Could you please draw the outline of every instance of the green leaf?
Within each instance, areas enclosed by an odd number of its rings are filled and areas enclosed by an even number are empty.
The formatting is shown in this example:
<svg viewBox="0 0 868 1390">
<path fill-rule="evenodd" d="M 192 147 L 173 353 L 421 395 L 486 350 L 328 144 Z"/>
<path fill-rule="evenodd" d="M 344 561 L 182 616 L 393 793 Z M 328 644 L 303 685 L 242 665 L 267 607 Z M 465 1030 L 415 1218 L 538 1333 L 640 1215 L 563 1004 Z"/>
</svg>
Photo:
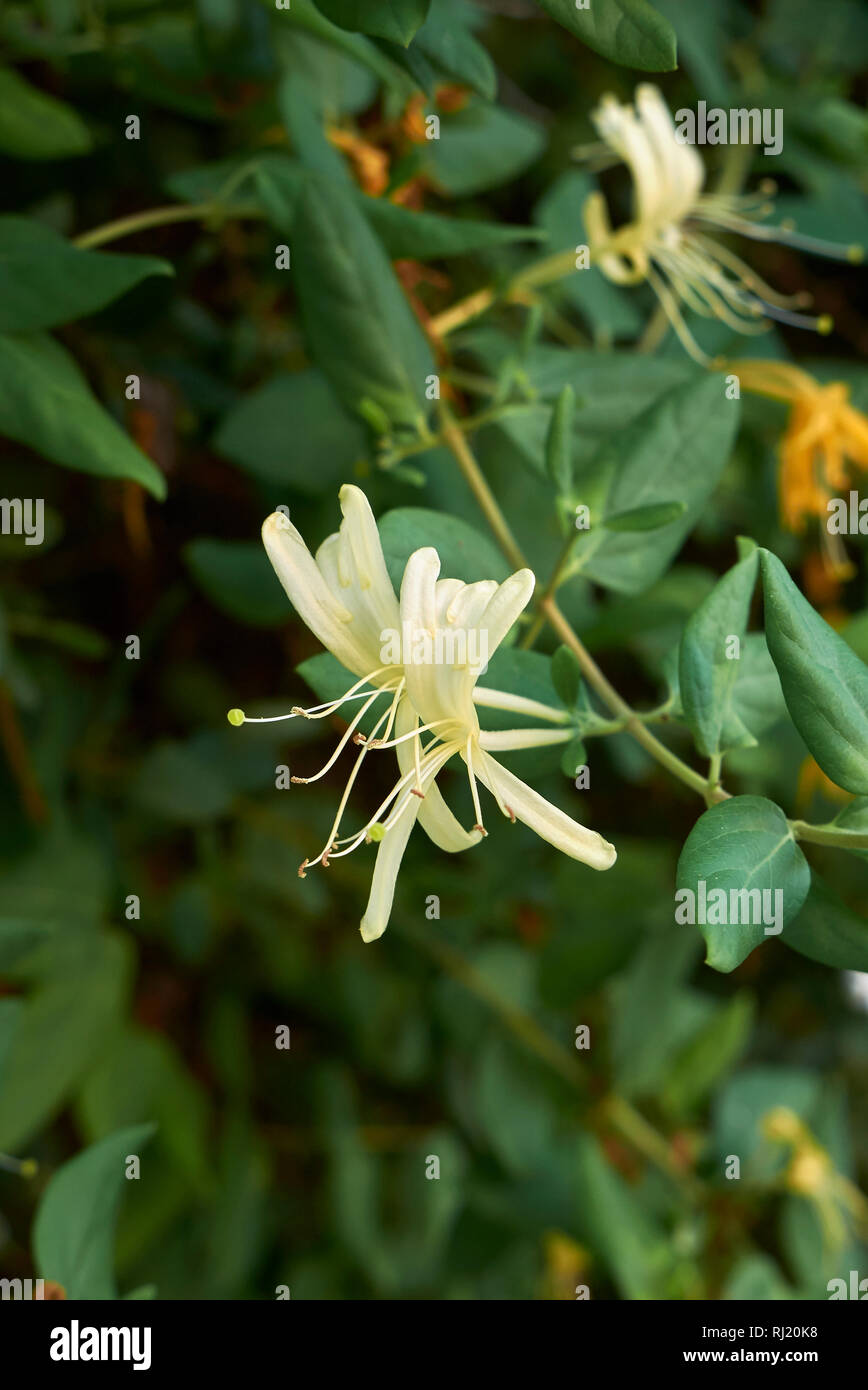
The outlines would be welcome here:
<svg viewBox="0 0 868 1390">
<path fill-rule="evenodd" d="M 86 1149 L 67 1162 L 55 1173 L 42 1196 L 35 1219 L 33 1237 L 35 1262 L 41 1277 L 59 1282 L 71 1300 L 109 1300 L 117 1297 L 114 1270 L 115 1227 L 122 1193 L 126 1183 L 125 1166 L 128 1155 L 139 1155 L 154 1132 L 154 1125 L 147 1124 L 118 1131 Z"/>
<path fill-rule="evenodd" d="M 722 577 L 686 624 L 679 651 L 679 683 L 684 714 L 699 751 L 709 757 L 720 752 L 723 729 L 733 718 L 732 700 L 740 669 L 741 651 L 758 570 L 758 556 L 755 548 Z M 731 638 L 736 638 L 737 652 L 730 651 Z"/>
<path fill-rule="evenodd" d="M 101 1139 L 126 1126 L 153 1121 L 159 1125 L 159 1143 L 195 1187 L 202 1190 L 208 1185 L 211 1165 L 209 1157 L 208 1108 L 202 1087 L 195 1081 L 170 1041 L 154 1030 L 129 1027 L 89 1073 L 76 1110 L 90 1139 Z M 129 1084 L 134 1076 L 135 1086 Z"/>
<path fill-rule="evenodd" d="M 59 159 L 88 153 L 92 147 L 92 138 L 86 126 L 72 107 L 32 86 L 14 70 L 3 67 L 0 71 L 0 151 L 16 158 L 31 160 Z"/>
<path fill-rule="evenodd" d="M 613 475 L 605 508 L 607 514 L 668 503 L 676 496 L 686 505 L 683 514 L 652 532 L 610 533 L 596 529 L 584 534 L 574 547 L 574 563 L 586 577 L 617 591 L 634 594 L 650 586 L 665 572 L 707 503 L 728 460 L 738 424 L 738 403 L 726 400 L 720 375 L 709 374 L 691 379 L 667 392 L 621 431 L 604 440 L 594 461 L 595 469 L 610 469 Z M 582 412 L 576 420 L 581 430 Z"/>
<path fill-rule="evenodd" d="M 687 509 L 686 503 L 679 501 L 669 501 L 632 509 L 608 515 L 599 524 L 608 530 L 618 532 L 643 532 L 657 530 L 683 516 Z"/>
<path fill-rule="evenodd" d="M 598 266 L 590 265 L 549 286 L 548 293 L 569 302 L 600 339 L 632 338 L 638 335 L 642 326 L 642 316 L 634 298 L 627 289 L 617 286 L 607 279 Z M 591 175 L 582 170 L 570 169 L 555 180 L 534 208 L 534 219 L 548 233 L 551 254 L 588 243 L 582 211 L 589 195 L 597 186 Z M 613 416 L 622 424 L 627 423 L 627 416 Z"/>
<path fill-rule="evenodd" d="M 93 397 L 73 358 L 58 344 L 43 334 L 0 335 L 0 433 L 31 447 L 55 463 L 95 475 L 136 480 L 160 500 L 166 493 L 165 479 L 153 462 L 142 453 Z"/>
<path fill-rule="evenodd" d="M 475 10 L 461 0 L 432 0 L 427 19 L 415 36 L 412 48 L 421 50 L 425 57 L 446 75 L 456 81 L 470 87 L 487 100 L 494 101 L 497 89 L 497 76 L 494 64 L 486 49 L 473 36 L 468 25 L 478 16 Z"/>
<path fill-rule="evenodd" d="M 168 262 L 151 257 L 113 254 L 78 249 L 44 224 L 31 219 L 0 215 L 0 332 L 15 333 L 49 328 L 97 312 L 145 278 L 154 275 L 170 275 L 174 273 Z"/>
<path fill-rule="evenodd" d="M 646 71 L 673 71 L 677 65 L 675 33 L 667 21 L 645 0 L 592 0 L 588 8 L 577 8 L 574 0 L 537 0 L 543 9 L 596 52 L 617 64 Z"/>
<path fill-rule="evenodd" d="M 793 1290 L 787 1283 L 778 1265 L 768 1256 L 758 1254 L 740 1256 L 728 1276 L 720 1298 L 725 1301 L 753 1302 L 758 1301 L 787 1301 L 795 1296 Z"/>
<path fill-rule="evenodd" d="M 318 9 L 334 24 L 346 30 L 356 31 L 386 39 L 406 47 L 425 21 L 431 0 L 318 0 Z"/>
<path fill-rule="evenodd" d="M 572 1170 L 574 1184 L 576 1221 L 581 1234 L 602 1257 L 623 1297 L 630 1301 L 663 1297 L 661 1283 L 675 1258 L 671 1243 L 655 1215 L 606 1158 L 597 1140 L 589 1134 L 581 1134 L 575 1142 Z"/>
<path fill-rule="evenodd" d="M 326 376 L 315 367 L 295 372 L 279 372 L 234 405 L 223 418 L 214 439 L 215 449 L 253 474 L 308 496 L 334 490 L 352 474 L 355 462 L 365 453 L 365 433 L 360 424 L 343 410 Z"/>
<path fill-rule="evenodd" d="M 752 745 L 760 736 L 786 716 L 786 708 L 777 671 L 771 659 L 763 633 L 748 633 L 742 645 L 735 686 L 732 695 L 732 718 L 725 723 L 722 735 L 722 745 L 727 748 L 737 746 L 740 742 Z"/>
<path fill-rule="evenodd" d="M 378 520 L 380 537 L 390 577 L 398 594 L 405 566 L 411 554 L 418 549 L 431 545 L 437 550 L 441 560 L 440 578 L 459 579 L 469 584 L 487 578 L 501 582 L 509 576 L 509 568 L 495 544 L 468 522 L 448 514 L 423 508 L 399 508 L 388 512 Z"/>
<path fill-rule="evenodd" d="M 834 630 L 819 616 L 798 589 L 779 560 L 767 550 L 760 551 L 765 602 L 765 628 L 769 650 L 777 668 L 790 717 L 822 770 L 837 784 L 856 794 L 868 794 L 868 668 Z"/>
<path fill-rule="evenodd" d="M 552 680 L 552 663 L 549 657 L 541 653 L 501 644 L 490 659 L 487 671 L 480 677 L 479 686 L 521 696 L 544 704 L 556 710 L 560 708 L 561 701 Z M 501 711 L 489 706 L 479 706 L 479 712 L 485 727 L 493 729 L 521 726 L 525 717 L 510 711 Z M 540 750 L 534 750 L 535 757 L 539 758 Z M 538 725 L 539 721 L 534 718 L 531 722 Z"/>
<path fill-rule="evenodd" d="M 380 239 L 390 259 L 409 259 L 422 260 L 451 257 L 522 241 L 545 240 L 545 232 L 536 228 L 482 221 L 478 219 L 453 217 L 425 211 L 413 211 L 385 198 L 375 198 L 357 192 L 357 201 Z"/>
<path fill-rule="evenodd" d="M 500 1035 L 492 1033 L 477 1062 L 475 1089 L 475 1113 L 487 1140 L 499 1160 L 508 1171 L 518 1174 L 537 1172 L 551 1149 L 554 1138 L 556 1113 L 539 1068 Z"/>
<path fill-rule="evenodd" d="M 561 756 L 561 769 L 568 778 L 573 779 L 577 777 L 580 768 L 587 765 L 587 753 L 585 744 L 581 736 L 576 736 L 565 746 Z"/>
<path fill-rule="evenodd" d="M 676 921 L 689 925 L 691 916 L 700 927 L 707 943 L 707 964 L 727 974 L 767 937 L 766 928 L 786 927 L 801 909 L 810 885 L 810 869 L 779 806 L 760 796 L 738 796 L 714 805 L 700 817 L 683 846 L 677 869 Z M 722 915 L 723 921 L 707 920 Z"/>
<path fill-rule="evenodd" d="M 860 797 L 846 805 L 837 815 L 832 824 L 837 831 L 843 830 L 860 836 L 868 834 L 868 797 Z M 868 851 L 859 846 L 854 846 L 852 852 L 856 853 L 863 857 L 868 858 Z"/>
<path fill-rule="evenodd" d="M 664 1084 L 661 1100 L 664 1109 L 675 1115 L 683 1115 L 695 1108 L 713 1088 L 724 1074 L 732 1069 L 747 1047 L 755 1013 L 755 1001 L 751 993 L 741 992 L 715 1009 L 708 1023 L 704 1024 L 672 1061 Z"/>
<path fill-rule="evenodd" d="M 258 626 L 275 626 L 285 621 L 289 614 L 288 600 L 260 542 L 201 538 L 188 543 L 183 551 L 186 564 L 200 588 L 220 610 L 238 621 Z"/>
<path fill-rule="evenodd" d="M 581 667 L 573 651 L 564 644 L 556 649 L 551 661 L 551 679 L 558 696 L 568 709 L 575 709 L 583 696 L 583 688 Z"/>
<path fill-rule="evenodd" d="M 822 878 L 812 873 L 809 893 L 799 913 L 787 926 L 782 938 L 785 944 L 807 958 L 834 968 L 868 972 L 868 928 L 864 918 L 848 907 Z"/>
<path fill-rule="evenodd" d="M 356 414 L 363 399 L 371 399 L 395 423 L 417 428 L 424 417 L 426 377 L 435 370 L 428 344 L 401 290 L 385 252 L 360 209 L 352 191 L 335 182 L 311 174 L 296 204 L 293 222 L 292 279 L 298 295 L 307 343 L 313 361 L 329 378 L 344 406 Z"/>
<path fill-rule="evenodd" d="M 40 976 L 26 1001 L 0 1069 L 0 1148 L 14 1152 L 59 1110 L 92 1062 L 110 1045 L 110 1037 L 118 1025 L 126 995 L 130 966 L 128 942 L 112 935 L 86 930 L 68 936 L 56 931 L 45 937 L 52 942 L 48 960 L 43 952 L 32 958 Z"/>
<path fill-rule="evenodd" d="M 575 392 L 568 383 L 562 389 L 558 397 L 553 410 L 546 440 L 545 458 L 548 475 L 562 494 L 568 492 L 572 483 L 572 437 L 575 408 Z"/>
<path fill-rule="evenodd" d="M 164 740 L 153 746 L 141 763 L 132 788 L 132 800 L 149 814 L 179 825 L 200 825 L 215 819 L 230 809 L 233 795 L 223 768 L 197 753 L 194 748 L 176 741 Z"/>
<path fill-rule="evenodd" d="M 537 123 L 511 110 L 481 102 L 473 102 L 457 112 L 441 120 L 440 139 L 430 142 L 431 177 L 439 188 L 454 197 L 464 197 L 483 192 L 510 181 L 532 165 L 541 155 L 546 143 L 545 132 Z"/>
</svg>

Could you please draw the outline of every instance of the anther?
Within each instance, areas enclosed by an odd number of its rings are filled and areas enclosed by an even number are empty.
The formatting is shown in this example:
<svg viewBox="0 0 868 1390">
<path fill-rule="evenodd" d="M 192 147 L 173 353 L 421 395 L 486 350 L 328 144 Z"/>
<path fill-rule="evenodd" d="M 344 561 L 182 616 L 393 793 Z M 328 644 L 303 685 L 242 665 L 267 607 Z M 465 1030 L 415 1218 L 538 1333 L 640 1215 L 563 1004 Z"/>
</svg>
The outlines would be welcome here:
<svg viewBox="0 0 868 1390">
<path fill-rule="evenodd" d="M 505 804 L 505 809 L 513 825 L 516 821 L 516 817 L 511 807 Z"/>
<path fill-rule="evenodd" d="M 420 799 L 424 799 L 425 795 L 424 791 L 416 788 L 411 788 L 411 794 L 419 798 Z"/>
<path fill-rule="evenodd" d="M 482 824 L 477 824 L 472 827 L 473 830 L 481 833 L 481 835 L 487 837 L 488 833 Z"/>
<path fill-rule="evenodd" d="M 308 866 L 309 861 L 305 858 L 302 863 L 299 867 L 298 872 L 298 877 L 303 879 L 307 876 L 305 871 Z"/>
</svg>

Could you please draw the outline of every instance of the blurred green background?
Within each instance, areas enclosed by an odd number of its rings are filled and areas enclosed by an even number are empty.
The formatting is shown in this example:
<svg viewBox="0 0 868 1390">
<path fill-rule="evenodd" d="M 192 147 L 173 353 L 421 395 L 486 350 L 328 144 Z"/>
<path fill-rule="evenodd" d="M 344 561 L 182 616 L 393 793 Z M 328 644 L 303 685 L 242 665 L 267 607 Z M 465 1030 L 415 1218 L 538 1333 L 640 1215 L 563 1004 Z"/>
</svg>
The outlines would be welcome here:
<svg viewBox="0 0 868 1390">
<path fill-rule="evenodd" d="M 728 977 L 703 966 L 700 934 L 673 925 L 674 865 L 700 808 L 624 735 L 601 741 L 580 815 L 618 845 L 617 869 L 594 875 L 499 818 L 481 850 L 453 858 L 412 837 L 387 935 L 365 947 L 356 930 L 369 887 L 370 850 L 299 880 L 296 865 L 326 834 L 343 774 L 288 792 L 274 787 L 278 764 L 307 775 L 326 759 L 340 726 L 228 727 L 227 709 L 285 710 L 310 698 L 298 666 L 319 648 L 290 610 L 257 540 L 262 517 L 281 503 L 313 547 L 338 525 L 337 486 L 359 481 L 378 514 L 397 507 L 439 508 L 485 530 L 452 456 L 430 448 L 389 469 L 369 424 L 342 409 L 303 321 L 296 282 L 274 264 L 280 221 L 247 164 L 285 158 L 344 171 L 365 193 L 407 211 L 450 214 L 448 230 L 384 217 L 374 227 L 421 319 L 575 240 L 591 176 L 570 152 L 593 139 L 588 112 L 606 90 L 627 98 L 647 73 L 613 63 L 532 3 L 434 1 L 434 20 L 411 45 L 327 21 L 341 6 L 294 0 L 289 13 L 251 0 L 45 0 L 2 7 L 2 211 L 68 239 L 154 208 L 211 207 L 90 244 L 163 261 L 64 308 L 79 272 L 61 267 L 42 319 L 27 321 L 29 366 L 9 346 L 0 421 L 4 496 L 45 499 L 45 543 L 0 537 L 0 1151 L 0 1274 L 57 1280 L 71 1297 L 137 1290 L 164 1298 L 292 1298 L 569 1299 L 585 1284 L 594 1298 L 826 1298 L 826 1280 L 868 1266 L 851 1184 L 867 1177 L 868 1002 L 841 975 L 771 940 Z M 656 77 L 673 108 L 704 100 L 785 110 L 784 152 L 774 161 L 749 151 L 742 177 L 776 176 L 782 212 L 814 235 L 866 242 L 868 10 L 854 2 L 659 0 L 654 10 L 678 37 L 679 68 Z M 682 626 L 747 533 L 780 554 L 864 657 L 868 651 L 864 566 L 846 586 L 826 586 L 811 567 L 815 541 L 779 527 L 776 452 L 786 412 L 751 398 L 730 467 L 674 568 L 638 598 L 572 583 L 563 606 L 619 690 L 639 705 L 654 700 Z M 625 360 L 654 306 L 649 293 L 617 290 L 596 273 L 553 289 L 542 326 L 513 305 L 464 328 L 436 358 L 459 406 L 512 373 L 549 404 L 566 379 L 578 392 L 577 450 L 596 446 L 661 390 L 698 371 L 669 340 L 654 357 L 656 380 L 633 386 Z M 807 287 L 838 325 L 832 340 L 772 333 L 751 354 L 796 357 L 868 406 L 861 271 L 759 246 L 754 263 L 783 289 Z M 548 574 L 561 543 L 533 418 L 481 426 L 473 441 L 494 490 L 540 574 Z M 737 783 L 822 821 L 841 808 L 780 709 L 764 742 L 730 759 Z M 138 1182 L 117 1191 L 91 1163 L 50 1217 L 80 1241 L 66 1267 L 48 1215 L 33 1258 L 30 1226 L 50 1177 L 77 1154 L 140 1124 L 153 1124 Z M 829 1162 L 808 1192 L 761 1118 L 778 1105 L 792 1110 Z M 854 920 L 868 905 L 864 858 L 816 851 L 839 895 L 822 910 Z M 578 796 L 551 757 L 533 783 L 570 811 Z M 107 1245 L 94 1253 L 77 1227 L 93 1212 Z M 371 776 L 355 796 L 357 813 L 388 787 Z M 418 120 L 439 112 L 441 139 L 426 143 Z M 598 360 L 609 364 L 608 388 L 587 375 Z M 486 564 L 494 544 L 482 533 L 473 555 Z M 739 1181 L 723 1176 L 731 1154 L 742 1161 Z M 89 384 L 67 382 L 72 357 Z M 748 354 L 720 334 L 714 349 Z"/>
</svg>

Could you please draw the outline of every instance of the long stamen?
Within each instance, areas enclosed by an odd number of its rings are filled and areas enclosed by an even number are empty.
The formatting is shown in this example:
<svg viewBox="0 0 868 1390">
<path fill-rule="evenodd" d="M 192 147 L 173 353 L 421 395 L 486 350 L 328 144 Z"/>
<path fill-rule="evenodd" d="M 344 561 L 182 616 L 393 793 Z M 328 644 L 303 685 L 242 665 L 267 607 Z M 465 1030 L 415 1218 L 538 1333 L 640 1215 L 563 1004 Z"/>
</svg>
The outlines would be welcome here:
<svg viewBox="0 0 868 1390">
<path fill-rule="evenodd" d="M 827 258 L 857 264 L 864 258 L 864 248 L 858 244 L 845 245 L 799 233 L 793 228 L 785 224 L 773 225 L 755 223 L 733 214 L 719 213 L 712 209 L 707 212 L 701 206 L 690 214 L 698 219 L 714 223 L 753 240 L 772 241 Z"/>
<path fill-rule="evenodd" d="M 369 746 L 379 749 L 385 749 L 395 747 L 410 740 L 415 739 L 424 732 L 431 731 L 440 725 L 454 723 L 453 719 L 444 718 L 419 726 L 411 731 L 391 740 L 369 740 Z"/>
<path fill-rule="evenodd" d="M 330 848 L 338 842 L 337 833 L 351 792 L 371 743 L 365 743 L 362 748 L 345 786 L 333 823 L 326 841 L 325 849 L 312 861 L 305 861 L 305 865 L 320 862 L 324 854 L 328 855 Z M 395 691 L 390 708 L 383 714 L 375 725 L 372 736 L 376 734 L 382 724 L 386 721 L 386 737 L 390 734 L 405 683 L 402 679 Z"/>
<path fill-rule="evenodd" d="M 378 697 L 381 692 L 374 692 L 353 718 L 329 759 L 317 773 L 309 777 L 302 777 L 292 776 L 290 782 L 300 784 L 309 784 L 318 780 L 326 774 L 336 762 L 370 707 Z"/>
<path fill-rule="evenodd" d="M 371 692 L 361 689 L 377 676 L 390 669 L 387 665 L 373 670 L 356 682 L 339 698 L 306 708 L 295 706 L 289 714 L 261 717 L 248 716 L 241 710 L 236 708 L 229 711 L 227 717 L 232 726 L 239 727 L 245 723 L 259 723 L 278 722 L 298 717 L 313 719 L 325 718 L 337 710 L 345 703 L 354 699 L 365 699 Z M 388 693 L 395 687 L 387 685 L 377 689 L 376 694 Z"/>
<path fill-rule="evenodd" d="M 476 819 L 476 823 L 473 828 L 487 836 L 487 832 L 484 828 L 476 778 L 474 773 L 472 759 L 472 744 L 473 736 L 469 735 L 466 742 L 465 755 L 469 781 Z"/>
<path fill-rule="evenodd" d="M 674 331 L 690 356 L 703 367 L 711 366 L 711 359 L 698 345 L 687 327 L 673 294 L 650 266 L 647 275 L 648 281 L 658 298 Z"/>
</svg>

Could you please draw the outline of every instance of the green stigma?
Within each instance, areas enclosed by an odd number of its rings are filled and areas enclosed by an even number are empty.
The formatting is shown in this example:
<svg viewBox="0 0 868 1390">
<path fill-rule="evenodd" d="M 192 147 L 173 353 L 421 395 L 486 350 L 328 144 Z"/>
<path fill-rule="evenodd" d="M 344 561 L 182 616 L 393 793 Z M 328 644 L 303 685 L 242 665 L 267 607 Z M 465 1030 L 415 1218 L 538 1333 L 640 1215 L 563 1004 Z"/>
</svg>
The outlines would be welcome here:
<svg viewBox="0 0 868 1390">
<path fill-rule="evenodd" d="M 233 708 L 228 711 L 227 716 L 228 722 L 235 727 L 239 727 L 245 723 L 245 714 L 240 708 Z"/>
<path fill-rule="evenodd" d="M 848 261 L 852 264 L 861 264 L 864 259 L 864 248 L 859 244 L 853 244 L 848 247 L 847 256 Z"/>
<path fill-rule="evenodd" d="M 381 842 L 385 836 L 386 830 L 382 823 L 377 822 L 368 827 L 368 835 L 371 840 L 375 842 Z"/>
<path fill-rule="evenodd" d="M 820 335 L 827 336 L 833 331 L 834 325 L 834 321 L 831 315 L 823 314 L 817 320 L 816 327 L 817 331 Z"/>
</svg>

